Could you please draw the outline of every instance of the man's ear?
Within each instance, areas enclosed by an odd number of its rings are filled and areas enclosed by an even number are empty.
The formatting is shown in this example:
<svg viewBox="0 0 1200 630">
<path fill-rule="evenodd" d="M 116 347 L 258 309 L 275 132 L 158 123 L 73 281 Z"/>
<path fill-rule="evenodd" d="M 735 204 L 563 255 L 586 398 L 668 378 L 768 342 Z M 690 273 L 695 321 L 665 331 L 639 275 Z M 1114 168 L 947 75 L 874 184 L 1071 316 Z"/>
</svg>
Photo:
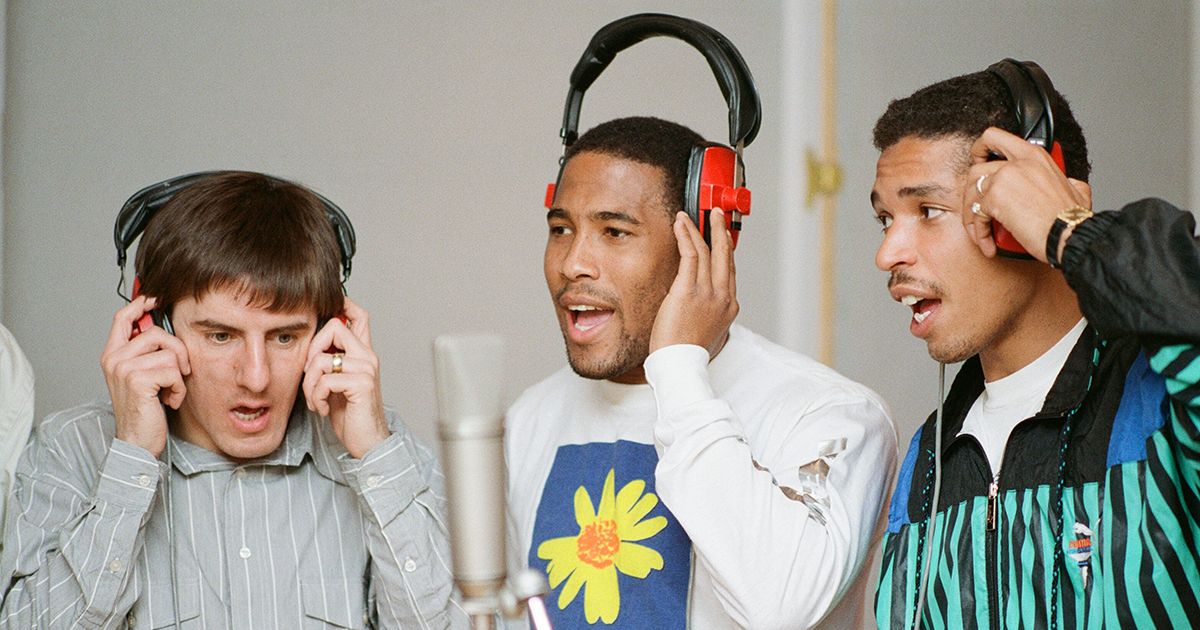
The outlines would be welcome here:
<svg viewBox="0 0 1200 630">
<path fill-rule="evenodd" d="M 967 228 L 972 239 L 987 258 L 995 258 L 998 250 L 991 227 L 993 223 L 987 222 L 986 224 L 978 222 L 972 222 Z"/>
</svg>

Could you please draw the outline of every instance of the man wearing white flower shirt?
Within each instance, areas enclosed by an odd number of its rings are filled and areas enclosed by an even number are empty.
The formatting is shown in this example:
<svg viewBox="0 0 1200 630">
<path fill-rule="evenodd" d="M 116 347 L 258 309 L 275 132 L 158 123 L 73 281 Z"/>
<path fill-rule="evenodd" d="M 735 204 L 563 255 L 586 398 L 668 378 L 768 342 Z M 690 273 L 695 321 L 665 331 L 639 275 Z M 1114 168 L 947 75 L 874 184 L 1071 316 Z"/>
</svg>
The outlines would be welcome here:
<svg viewBox="0 0 1200 630">
<path fill-rule="evenodd" d="M 714 229 L 711 252 L 681 209 L 690 150 L 704 139 L 680 125 L 650 118 L 627 118 L 599 125 L 571 145 L 550 211 L 544 271 L 571 364 L 525 392 L 509 411 L 507 441 L 513 559 L 547 571 L 552 590 L 547 602 L 557 629 L 600 623 L 628 628 L 736 628 L 859 627 L 868 580 L 862 569 L 873 547 L 896 458 L 895 433 L 884 407 L 872 392 L 810 359 L 780 347 L 731 322 L 738 310 L 731 242 L 726 230 Z"/>
</svg>

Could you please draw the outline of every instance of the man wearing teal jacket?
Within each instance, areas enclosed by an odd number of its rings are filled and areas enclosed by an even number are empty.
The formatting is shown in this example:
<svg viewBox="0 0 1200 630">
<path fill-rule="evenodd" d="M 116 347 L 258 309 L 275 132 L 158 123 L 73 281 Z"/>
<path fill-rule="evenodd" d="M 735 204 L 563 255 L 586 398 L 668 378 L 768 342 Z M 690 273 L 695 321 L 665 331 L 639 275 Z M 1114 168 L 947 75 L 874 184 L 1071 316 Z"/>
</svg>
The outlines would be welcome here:
<svg viewBox="0 0 1200 630">
<path fill-rule="evenodd" d="M 1030 127 L 1021 119 L 1021 97 L 992 69 L 941 82 L 891 104 L 875 128 L 875 145 L 881 150 L 871 202 L 885 233 L 875 262 L 888 274 L 891 297 L 912 310 L 910 329 L 942 364 L 966 360 L 944 401 L 939 441 L 935 411 L 912 439 L 890 507 L 876 608 L 880 628 L 1053 628 L 1190 627 L 1200 616 L 1200 283 L 1200 252 L 1193 215 L 1151 198 L 1114 211 L 1092 212 L 1086 144 L 1065 100 L 1051 88 L 1046 95 L 1058 133 L 1042 148 L 1025 141 Z M 1011 258 L 1022 247 L 1029 259 Z"/>
</svg>

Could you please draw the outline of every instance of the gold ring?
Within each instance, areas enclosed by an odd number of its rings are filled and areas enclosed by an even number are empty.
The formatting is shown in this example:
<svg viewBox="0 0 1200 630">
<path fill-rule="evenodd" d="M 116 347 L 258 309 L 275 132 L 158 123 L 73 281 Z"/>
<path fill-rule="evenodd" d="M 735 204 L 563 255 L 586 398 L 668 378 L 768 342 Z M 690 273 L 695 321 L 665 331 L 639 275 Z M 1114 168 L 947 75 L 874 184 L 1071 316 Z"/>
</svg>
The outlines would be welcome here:
<svg viewBox="0 0 1200 630">
<path fill-rule="evenodd" d="M 984 181 L 988 175 L 983 173 L 978 179 L 975 186 L 980 196 L 982 196 L 986 193 L 982 190 L 982 186 Z"/>
<path fill-rule="evenodd" d="M 991 219 L 990 215 L 983 211 L 980 202 L 974 202 L 971 206 L 970 211 L 975 215 L 985 219 Z"/>
<path fill-rule="evenodd" d="M 332 364 L 331 373 L 336 374 L 342 373 L 343 365 L 344 353 L 334 353 L 332 356 Z"/>
</svg>

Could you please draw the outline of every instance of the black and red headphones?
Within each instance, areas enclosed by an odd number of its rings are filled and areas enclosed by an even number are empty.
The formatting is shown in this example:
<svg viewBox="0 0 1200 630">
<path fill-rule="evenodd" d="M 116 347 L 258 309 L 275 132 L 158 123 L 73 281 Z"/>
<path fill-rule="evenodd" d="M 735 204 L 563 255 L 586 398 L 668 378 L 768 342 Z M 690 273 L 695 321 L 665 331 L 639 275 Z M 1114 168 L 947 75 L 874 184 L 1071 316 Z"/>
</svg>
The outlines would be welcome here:
<svg viewBox="0 0 1200 630">
<path fill-rule="evenodd" d="M 128 249 L 145 229 L 152 217 L 178 193 L 199 181 L 229 171 L 206 171 L 182 175 L 150 185 L 133 194 L 124 204 L 120 210 L 114 226 L 114 242 L 117 252 L 117 262 L 121 275 L 116 292 L 127 301 L 139 296 L 140 280 L 135 277 L 131 296 L 125 297 L 123 290 Z M 356 239 L 353 226 L 344 211 L 334 203 L 318 193 L 307 188 L 321 202 L 334 231 L 340 254 L 343 287 L 351 272 L 351 263 L 356 247 Z M 135 324 L 134 335 L 146 330 L 153 324 L 162 327 L 169 333 L 174 333 L 170 321 L 165 311 L 154 309 Z M 262 174 L 266 178 L 278 182 L 295 184 L 273 176 Z"/>
<path fill-rule="evenodd" d="M 1006 87 L 1012 102 L 1018 129 L 1018 134 L 1031 143 L 1042 147 L 1049 152 L 1056 165 L 1065 173 L 1065 161 L 1061 145 L 1055 140 L 1054 125 L 1054 115 L 1050 94 L 1057 94 L 1048 76 L 1037 63 L 1006 58 L 988 67 L 987 71 L 1000 79 Z M 999 255 L 1010 258 L 1030 260 L 1035 258 L 1026 251 L 1003 225 L 994 222 L 993 233 Z"/>
<path fill-rule="evenodd" d="M 651 37 L 664 36 L 682 40 L 702 53 L 712 70 L 729 108 L 729 146 L 711 143 L 698 144 L 691 150 L 683 207 L 709 243 L 709 218 L 712 208 L 726 210 L 726 222 L 736 247 L 742 216 L 750 213 L 751 195 L 745 184 L 742 150 L 755 139 L 761 123 L 761 107 L 752 76 L 742 56 L 730 41 L 714 29 L 697 21 L 665 14 L 644 13 L 618 19 L 596 32 L 571 74 L 561 134 L 565 152 L 578 138 L 578 123 L 584 93 L 620 51 Z M 547 185 L 545 207 L 552 207 L 565 162 L 560 158 L 557 182 Z"/>
</svg>

